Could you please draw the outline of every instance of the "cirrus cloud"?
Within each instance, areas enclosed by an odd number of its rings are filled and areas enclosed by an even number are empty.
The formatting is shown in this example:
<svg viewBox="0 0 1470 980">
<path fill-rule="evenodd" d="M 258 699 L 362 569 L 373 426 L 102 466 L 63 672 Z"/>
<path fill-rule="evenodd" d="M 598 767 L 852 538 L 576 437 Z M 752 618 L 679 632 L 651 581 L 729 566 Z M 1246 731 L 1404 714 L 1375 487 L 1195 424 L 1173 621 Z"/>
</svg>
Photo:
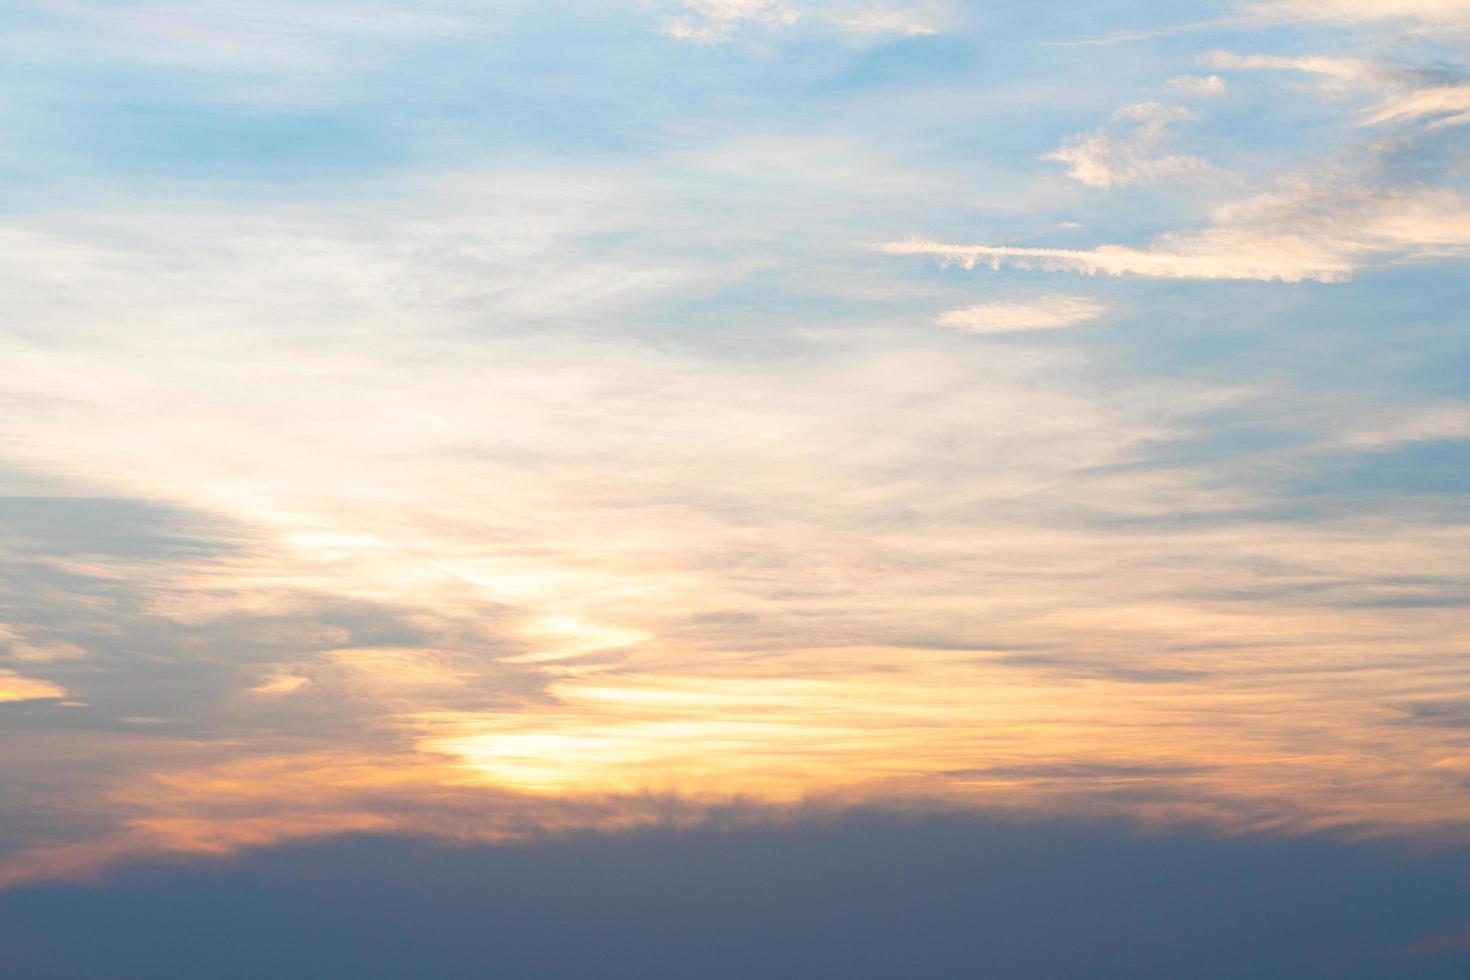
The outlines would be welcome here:
<svg viewBox="0 0 1470 980">
<path fill-rule="evenodd" d="M 1344 282 L 1365 266 L 1384 261 L 1470 255 L 1470 207 L 1456 191 L 1433 187 L 1383 188 L 1300 178 L 1284 181 L 1276 190 L 1217 208 L 1211 226 L 1157 236 L 1148 246 L 1103 245 L 1089 250 L 973 244 L 945 244 L 918 237 L 880 246 L 891 255 L 936 255 L 946 264 L 958 264 L 970 270 L 978 265 L 1115 275 L 1129 274 L 1156 278 Z"/>
<path fill-rule="evenodd" d="M 1425 120 L 1434 128 L 1470 123 L 1470 82 L 1459 78 L 1446 79 L 1443 72 L 1423 69 L 1411 70 L 1358 58 L 1311 56 L 1290 57 L 1259 54 L 1244 55 L 1225 51 L 1212 51 L 1201 57 L 1201 61 L 1209 67 L 1225 70 L 1272 70 L 1300 72 L 1318 76 L 1326 93 L 1338 95 L 1357 90 L 1375 93 L 1380 100 L 1364 121 L 1367 126 Z"/>
<path fill-rule="evenodd" d="M 1387 21 L 1404 21 L 1438 25 L 1470 26 L 1470 3 L 1465 0 L 1271 0 L 1256 6 L 1257 11 L 1272 16 L 1308 21 L 1345 23 Z"/>
<path fill-rule="evenodd" d="M 1086 297 L 1059 295 L 1050 295 L 1027 302 L 995 302 L 978 304 L 948 311 L 935 318 L 938 324 L 966 332 L 979 334 L 1002 333 L 1055 329 L 1078 325 L 1096 319 L 1105 310 L 1102 304 Z"/>
</svg>

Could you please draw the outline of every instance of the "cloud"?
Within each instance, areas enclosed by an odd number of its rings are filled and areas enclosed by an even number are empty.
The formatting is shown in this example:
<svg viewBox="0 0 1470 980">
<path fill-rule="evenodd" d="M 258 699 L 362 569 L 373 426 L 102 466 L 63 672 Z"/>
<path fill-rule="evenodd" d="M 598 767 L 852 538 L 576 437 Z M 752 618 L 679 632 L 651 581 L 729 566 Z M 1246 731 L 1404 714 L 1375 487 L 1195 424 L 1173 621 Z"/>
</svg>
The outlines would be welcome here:
<svg viewBox="0 0 1470 980">
<path fill-rule="evenodd" d="M 0 622 L 0 649 L 11 659 L 18 662 L 43 663 L 56 661 L 84 659 L 89 655 L 86 650 L 74 643 L 54 639 L 32 640 L 23 632 Z"/>
<path fill-rule="evenodd" d="M 756 26 L 769 29 L 789 26 L 797 22 L 798 12 L 781 0 L 683 0 L 687 14 L 672 21 L 665 29 L 665 33 L 674 38 L 702 43 L 714 43 L 725 39 L 741 28 Z"/>
<path fill-rule="evenodd" d="M 39 8 L 6 39 L 16 46 L 5 53 L 24 50 L 26 62 L 81 58 L 95 64 L 133 64 L 191 73 L 191 96 L 270 105 L 311 105 L 340 95 L 346 83 L 416 44 L 475 36 L 497 28 L 505 19 L 501 4 L 495 10 L 460 0 L 431 0 L 407 5 L 379 0 L 329 0 L 308 4 L 263 0 L 242 4 L 228 0 L 162 0 L 145 4 L 71 0 Z"/>
<path fill-rule="evenodd" d="M 311 679 L 297 675 L 276 675 L 249 689 L 249 693 L 268 696 L 294 693 L 309 684 Z"/>
<path fill-rule="evenodd" d="M 1026 302 L 1000 302 L 979 304 L 948 311 L 935 318 L 938 324 L 971 333 L 984 334 L 1054 329 L 1077 325 L 1097 318 L 1105 310 L 1101 303 L 1085 297 L 1053 295 Z"/>
<path fill-rule="evenodd" d="M 1241 510 L 1253 500 L 1219 488 L 1220 473 L 1138 461 L 1191 429 L 1193 415 L 1227 396 L 1209 384 L 1135 380 L 1116 391 L 1069 345 L 957 344 L 937 331 L 914 331 L 907 307 L 869 345 L 780 334 L 781 356 L 728 357 L 728 347 L 640 333 L 641 315 L 679 300 L 690 279 L 654 273 L 656 251 L 607 251 L 609 239 L 641 242 L 677 219 L 656 197 L 506 175 L 374 202 L 370 219 L 329 206 L 123 205 L 119 212 L 30 216 L 0 252 L 11 300 L 31 332 L 6 334 L 6 463 L 103 496 L 160 501 L 153 507 L 49 500 L 9 509 L 34 572 L 5 590 L 35 607 L 4 622 L 48 621 L 105 641 L 87 662 L 49 664 L 47 675 L 86 696 L 96 734 L 67 744 L 100 770 L 85 787 L 53 759 L 0 760 L 0 779 L 119 823 L 103 853 L 216 850 L 349 828 L 459 828 L 500 790 L 556 788 L 566 802 L 622 791 L 787 800 L 824 790 L 866 801 L 928 785 L 929 775 L 982 765 L 1190 765 L 1202 743 L 1232 762 L 1210 778 L 1211 818 L 1238 826 L 1281 781 L 1252 776 L 1292 748 L 1303 716 L 1344 725 L 1354 690 L 1260 679 L 1258 663 L 1278 663 L 1292 643 L 1339 653 L 1393 635 L 1420 653 L 1434 644 L 1433 620 L 1306 615 L 1279 597 L 1208 610 L 1191 597 L 1203 588 L 1273 596 L 1270 568 L 1372 581 L 1394 560 L 1436 575 L 1470 550 L 1395 523 L 1396 552 L 1382 555 L 1382 527 L 1216 527 L 1120 534 L 1092 522 Z M 1055 775 L 933 789 L 967 806 L 1114 807 Z M 1254 695 L 1252 740 L 1233 740 L 1218 712 L 1181 731 L 1178 706 L 1211 695 L 1224 642 L 1252 647 L 1229 680 Z M 1356 759 L 1346 744 L 1331 765 L 1290 770 L 1313 821 L 1363 819 L 1321 787 Z M 970 315 L 967 326 L 1039 327 L 1082 315 L 1084 299 L 1066 296 Z M 157 538 L 204 513 L 222 527 L 201 544 Z M 520 799 L 483 832 L 557 819 Z M 21 863 L 34 873 L 98 858 L 41 848 Z M 1098 701 L 1127 700 L 1129 722 L 1096 739 Z M 122 570 L 114 579 L 54 570 L 60 560 Z M 167 725 L 121 725 L 120 717 L 169 717 Z M 44 827 L 28 844 L 69 836 Z"/>
<path fill-rule="evenodd" d="M 1193 121 L 1196 117 L 1187 109 L 1150 102 L 1126 105 L 1114 112 L 1103 127 L 1071 138 L 1041 158 L 1071 165 L 1067 175 L 1088 186 L 1104 189 L 1117 185 L 1146 183 L 1208 170 L 1208 162 L 1197 157 L 1164 153 L 1170 124 Z"/>
<path fill-rule="evenodd" d="M 1393 95 L 1385 99 L 1368 120 L 1370 125 L 1426 118 L 1434 128 L 1457 125 L 1470 124 L 1470 82 L 1461 82 L 1456 84 L 1428 86 Z"/>
<path fill-rule="evenodd" d="M 1283 17 L 1307 21 L 1349 23 L 1368 23 L 1382 21 L 1404 21 L 1430 25 L 1457 27 L 1470 26 L 1470 3 L 1465 0 L 1271 0 L 1253 6 L 1257 12 L 1275 18 Z"/>
<path fill-rule="evenodd" d="M 1114 275 L 1130 274 L 1162 278 L 1344 282 L 1365 265 L 1388 260 L 1419 260 L 1470 255 L 1470 205 L 1453 190 L 1427 187 L 1388 188 L 1297 178 L 1281 182 L 1277 190 L 1218 208 L 1209 227 L 1159 236 L 1146 248 L 1112 245 L 1086 250 L 940 243 L 920 238 L 884 244 L 882 250 L 896 255 L 932 255 L 967 268 L 983 265 Z"/>
<path fill-rule="evenodd" d="M 1343 434 L 1338 441 L 1339 445 L 1375 449 L 1387 448 L 1412 442 L 1470 438 L 1470 406 L 1454 403 L 1395 412 L 1377 412 L 1372 420 L 1362 427 L 1353 429 Z"/>
<path fill-rule="evenodd" d="M 1440 73 L 1412 70 L 1360 59 L 1317 56 L 1287 57 L 1256 54 L 1244 55 L 1215 50 L 1202 58 L 1211 67 L 1223 70 L 1285 70 L 1309 73 L 1325 79 L 1327 91 L 1338 93 L 1364 89 L 1378 94 L 1381 101 L 1367 112 L 1364 125 L 1378 125 L 1426 120 L 1434 128 L 1470 123 L 1470 81 L 1444 81 Z"/>
<path fill-rule="evenodd" d="M 1242 54 L 1218 50 L 1200 55 L 1200 62 L 1207 67 L 1222 70 L 1278 70 L 1297 71 L 1322 76 L 1343 83 L 1356 85 L 1375 84 L 1381 77 L 1381 69 L 1372 61 L 1354 58 L 1319 56 L 1281 56 L 1258 54 Z"/>
<path fill-rule="evenodd" d="M 1170 78 L 1167 83 L 1170 89 L 1183 96 L 1199 98 L 1214 98 L 1224 96 L 1228 91 L 1228 85 L 1221 76 L 1212 74 L 1208 76 L 1182 75 Z"/>
<path fill-rule="evenodd" d="M 862 4 L 847 12 L 834 14 L 833 21 L 844 29 L 860 34 L 891 34 L 903 36 L 919 36 L 937 34 L 943 29 L 945 17 L 940 5 L 933 3 Z"/>
<path fill-rule="evenodd" d="M 25 677 L 7 669 L 0 668 L 0 702 L 11 702 L 46 699 L 59 699 L 67 696 L 66 690 L 52 683 Z"/>
<path fill-rule="evenodd" d="M 682 11 L 671 18 L 664 29 L 665 34 L 678 39 L 704 44 L 724 42 L 747 30 L 782 31 L 804 25 L 813 30 L 861 35 L 883 35 L 918 36 L 938 33 L 946 18 L 944 7 L 933 0 L 877 2 L 853 2 L 849 0 L 815 0 L 797 5 L 783 0 L 682 0 Z"/>
<path fill-rule="evenodd" d="M 27 758 L 0 758 L 0 780 L 18 809 L 72 815 L 77 823 L 0 830 L 32 842 L 89 841 L 117 822 L 119 848 L 214 850 L 353 827 L 475 834 L 555 825 L 555 807 L 617 790 L 794 799 L 811 790 L 890 798 L 956 769 L 996 767 L 1007 779 L 934 791 L 969 806 L 1089 808 L 1250 826 L 1264 814 L 1292 826 L 1461 822 L 1468 807 L 1419 762 L 1446 747 L 1424 728 L 1362 750 L 1363 692 L 1449 683 L 1431 661 L 1460 637 L 1435 610 L 1320 609 L 1322 594 L 1367 594 L 1410 568 L 1443 595 L 1470 553 L 1463 536 L 1393 500 L 1335 521 L 1279 501 L 1259 470 L 1299 471 L 1299 459 L 1233 460 L 1210 412 L 1245 398 L 1264 400 L 1271 430 L 1316 445 L 1249 354 L 1175 383 L 1077 333 L 1065 344 L 964 343 L 913 318 L 972 302 L 953 282 L 849 246 L 924 221 L 986 213 L 1018 237 L 1056 224 L 1054 179 L 1028 202 L 1019 170 L 979 180 L 966 150 L 934 154 L 932 138 L 989 96 L 934 78 L 928 42 L 855 56 L 825 36 L 790 58 L 717 58 L 735 71 L 682 73 L 690 53 L 638 24 L 627 49 L 571 73 L 540 49 L 513 61 L 528 86 L 554 93 L 621 61 L 641 80 L 601 109 L 636 106 L 638 139 L 615 152 L 528 153 L 545 122 L 528 109 L 497 118 L 492 159 L 531 159 L 535 173 L 473 168 L 486 147 L 467 145 L 446 161 L 464 174 L 448 180 L 396 158 L 369 184 L 258 186 L 242 199 L 193 167 L 158 200 L 122 168 L 61 211 L 27 200 L 2 234 L 4 466 L 50 486 L 40 501 L 1 502 L 0 616 L 31 644 L 2 662 L 85 696 L 90 709 L 7 708 L 4 724 L 37 726 Z M 1361 265 L 1450 247 L 1387 249 L 1417 191 L 1322 180 L 1218 212 L 1215 224 L 1133 248 L 1130 260 L 1198 274 L 1230 257 L 1248 275 L 1345 275 Z M 713 7 L 730 36 L 911 34 L 937 28 L 920 7 L 792 3 Z M 1184 316 L 1228 316 L 1197 291 L 1143 290 L 1171 296 L 1126 331 L 1156 341 L 1171 367 L 1244 347 L 1249 323 L 1223 344 L 1185 339 Z M 1168 147 L 1129 147 L 1140 133 L 1166 138 L 1182 109 L 1132 110 L 1104 126 L 1108 180 L 1158 177 Z M 435 86 L 362 109 L 387 130 L 458 130 L 461 86 Z M 959 329 L 1037 329 L 1083 322 L 1079 296 L 950 311 Z M 1100 800 L 1081 772 L 1102 765 L 1156 772 L 1145 803 Z M 1089 228 L 1156 221 L 1142 195 L 1106 203 L 1091 196 Z M 1203 746 L 1217 759 L 1183 804 L 1158 805 Z M 510 800 L 487 822 L 485 805 L 514 785 L 563 788 L 561 800 Z M 916 66 L 914 97 L 851 79 Z M 650 108 L 644 86 L 666 72 L 688 84 Z M 1403 224 L 1454 215 L 1452 197 L 1429 198 Z M 1378 395 L 1348 380 L 1334 393 L 1367 411 Z M 1250 309 L 1251 318 L 1289 335 L 1294 316 Z M 168 537 L 206 516 L 229 531 Z M 1303 730 L 1345 734 L 1303 753 Z"/>
</svg>

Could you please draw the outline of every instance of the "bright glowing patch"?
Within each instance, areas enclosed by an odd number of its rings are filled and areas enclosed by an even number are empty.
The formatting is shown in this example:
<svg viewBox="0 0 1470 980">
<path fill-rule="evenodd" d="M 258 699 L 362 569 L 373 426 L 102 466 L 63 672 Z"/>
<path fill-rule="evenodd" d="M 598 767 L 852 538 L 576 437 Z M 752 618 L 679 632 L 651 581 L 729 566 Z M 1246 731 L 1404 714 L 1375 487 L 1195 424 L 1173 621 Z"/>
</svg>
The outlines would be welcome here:
<svg viewBox="0 0 1470 980">
<path fill-rule="evenodd" d="M 46 699 L 58 699 L 67 697 L 67 691 L 58 685 L 45 681 L 25 677 L 8 670 L 0 669 L 0 702 L 13 702 Z"/>
</svg>

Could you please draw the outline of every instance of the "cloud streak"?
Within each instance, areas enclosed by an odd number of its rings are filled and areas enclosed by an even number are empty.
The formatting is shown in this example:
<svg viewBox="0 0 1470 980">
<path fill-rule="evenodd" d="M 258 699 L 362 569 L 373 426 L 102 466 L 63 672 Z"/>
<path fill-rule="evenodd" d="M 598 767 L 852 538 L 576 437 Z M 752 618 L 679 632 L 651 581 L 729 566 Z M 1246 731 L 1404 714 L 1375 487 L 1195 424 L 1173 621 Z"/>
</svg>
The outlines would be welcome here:
<svg viewBox="0 0 1470 980">
<path fill-rule="evenodd" d="M 947 311 L 936 318 L 937 324 L 965 332 L 979 334 L 1016 332 L 1065 328 L 1094 320 L 1106 310 L 1100 302 L 1083 297 L 1053 295 L 1026 302 L 999 302 L 978 304 Z"/>
<path fill-rule="evenodd" d="M 702 44 L 724 43 L 752 30 L 767 33 L 783 32 L 806 26 L 819 32 L 837 32 L 856 36 L 873 35 L 919 36 L 938 33 L 945 18 L 943 6 L 934 0 L 925 2 L 829 0 L 794 4 L 786 0 L 682 0 L 682 11 L 671 17 L 664 29 L 665 34 L 675 39 Z"/>
<path fill-rule="evenodd" d="M 928 255 L 970 269 L 980 266 L 1079 272 L 1088 275 L 1134 275 L 1157 278 L 1339 283 L 1347 281 L 1359 270 L 1386 261 L 1421 261 L 1470 254 L 1470 207 L 1457 192 L 1429 187 L 1385 188 L 1297 178 L 1283 183 L 1277 190 L 1218 208 L 1210 227 L 1162 235 L 1144 248 L 1108 244 L 1088 250 L 942 243 L 918 237 L 880 246 L 885 253 L 896 255 Z"/>
</svg>

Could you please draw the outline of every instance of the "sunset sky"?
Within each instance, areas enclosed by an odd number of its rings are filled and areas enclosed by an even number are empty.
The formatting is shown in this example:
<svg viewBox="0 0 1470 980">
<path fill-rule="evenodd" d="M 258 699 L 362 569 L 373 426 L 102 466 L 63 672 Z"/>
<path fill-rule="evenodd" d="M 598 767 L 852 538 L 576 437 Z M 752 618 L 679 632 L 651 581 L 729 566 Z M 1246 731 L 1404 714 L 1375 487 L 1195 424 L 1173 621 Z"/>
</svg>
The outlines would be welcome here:
<svg viewBox="0 0 1470 980">
<path fill-rule="evenodd" d="M 1016 977 L 1457 977 L 1470 966 L 1470 0 L 1093 0 L 10 0 L 0 6 L 0 923 L 0 975 L 20 977 Z M 359 909 L 266 962 L 239 917 L 296 924 L 317 906 L 426 889 L 408 919 Z M 701 931 L 718 919 L 793 958 L 744 960 Z M 374 949 L 365 931 L 442 936 Z M 674 900 L 691 875 L 727 899 Z M 933 933 L 889 933 L 907 915 Z"/>
</svg>

